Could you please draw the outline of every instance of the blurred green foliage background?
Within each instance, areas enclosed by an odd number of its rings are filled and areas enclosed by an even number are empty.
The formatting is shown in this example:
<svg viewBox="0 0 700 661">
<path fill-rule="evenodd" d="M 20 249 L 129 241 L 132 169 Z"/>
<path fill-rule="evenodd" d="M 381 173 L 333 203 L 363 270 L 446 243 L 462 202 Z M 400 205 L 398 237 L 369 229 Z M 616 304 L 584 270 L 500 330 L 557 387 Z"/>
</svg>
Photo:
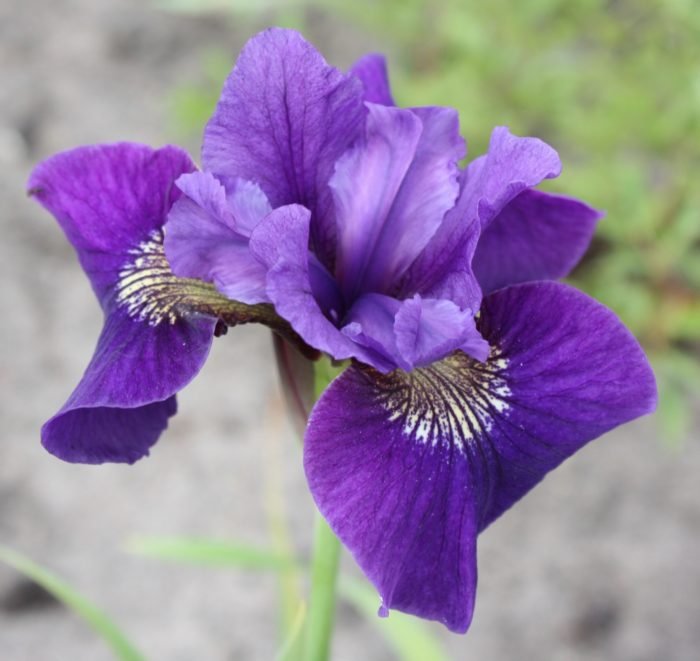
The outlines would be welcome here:
<svg viewBox="0 0 700 661">
<path fill-rule="evenodd" d="M 445 105 L 459 108 L 471 158 L 485 151 L 492 127 L 507 124 L 516 134 L 538 136 L 556 147 L 563 158 L 564 175 L 544 187 L 578 197 L 607 212 L 586 258 L 570 278 L 573 283 L 617 311 L 650 353 L 657 373 L 661 398 L 659 416 L 664 439 L 672 443 L 686 436 L 692 425 L 693 402 L 700 382 L 700 50 L 700 3 L 696 0 L 495 0 L 485 2 L 466 0 L 374 0 L 293 2 L 289 0 L 166 0 L 161 5 L 173 11 L 227 12 L 237 30 L 248 29 L 251 34 L 270 23 L 301 29 L 311 40 L 320 31 L 359 35 L 388 54 L 393 91 L 399 105 Z M 203 84 L 178 88 L 173 97 L 174 116 L 183 132 L 199 134 L 213 108 L 232 61 L 230 53 L 213 53 L 202 64 Z"/>
</svg>

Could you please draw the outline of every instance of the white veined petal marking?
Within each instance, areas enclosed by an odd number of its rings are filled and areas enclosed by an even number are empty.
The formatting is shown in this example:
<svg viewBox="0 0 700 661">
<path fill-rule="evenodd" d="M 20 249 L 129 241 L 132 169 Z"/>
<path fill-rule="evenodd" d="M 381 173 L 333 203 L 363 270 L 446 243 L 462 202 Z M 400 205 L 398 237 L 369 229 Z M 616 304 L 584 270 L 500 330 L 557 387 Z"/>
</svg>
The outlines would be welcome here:
<svg viewBox="0 0 700 661">
<path fill-rule="evenodd" d="M 173 274 L 166 258 L 163 243 L 164 236 L 162 229 L 155 229 L 149 234 L 148 238 L 128 252 L 131 257 L 121 269 L 116 287 L 116 301 L 134 319 L 156 326 L 164 322 L 173 325 L 184 316 L 199 313 L 222 317 L 232 305 L 240 305 L 231 301 L 217 291 L 211 284 L 195 279 L 178 277 Z"/>
<path fill-rule="evenodd" d="M 453 444 L 461 451 L 465 451 L 466 446 L 491 430 L 495 415 L 507 415 L 511 390 L 502 375 L 508 364 L 508 360 L 502 357 L 497 347 L 492 347 L 488 362 L 481 363 L 459 351 L 427 368 L 417 368 L 409 373 L 397 371 L 386 377 L 380 377 L 376 382 L 380 390 L 380 402 L 389 415 L 389 421 L 403 423 L 403 433 L 414 441 L 432 446 Z"/>
</svg>

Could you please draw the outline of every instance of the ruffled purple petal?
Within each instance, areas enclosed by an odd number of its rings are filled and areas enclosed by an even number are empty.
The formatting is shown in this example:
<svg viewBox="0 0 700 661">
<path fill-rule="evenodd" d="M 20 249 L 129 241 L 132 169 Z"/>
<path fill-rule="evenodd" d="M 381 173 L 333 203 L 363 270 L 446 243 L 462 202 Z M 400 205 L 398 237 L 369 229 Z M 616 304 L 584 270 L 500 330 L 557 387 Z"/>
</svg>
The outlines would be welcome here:
<svg viewBox="0 0 700 661">
<path fill-rule="evenodd" d="M 42 429 L 42 441 L 47 450 L 66 461 L 87 463 L 118 462 L 132 463 L 146 454 L 166 426 L 168 417 L 176 411 L 172 395 L 185 386 L 201 369 L 212 343 L 215 319 L 203 316 L 152 325 L 132 318 L 123 308 L 118 308 L 108 315 L 92 359 L 82 379 L 64 406 Z"/>
<path fill-rule="evenodd" d="M 361 134 L 365 115 L 362 85 L 358 79 L 329 66 L 318 52 L 296 32 L 272 27 L 252 38 L 243 49 L 233 70 L 226 82 L 216 109 L 205 130 L 202 156 L 204 168 L 217 175 L 252 181 L 260 186 L 274 207 L 292 203 L 304 204 L 313 214 L 312 240 L 317 253 L 328 265 L 333 259 L 334 226 L 331 196 L 327 186 L 337 160 Z"/>
<path fill-rule="evenodd" d="M 413 111 L 368 104 L 367 132 L 364 142 L 352 149 L 339 160 L 330 184 L 334 194 L 338 227 L 336 273 L 346 296 L 351 299 L 363 292 L 391 293 L 397 288 L 400 277 L 428 242 L 439 226 L 446 211 L 452 207 L 459 190 L 457 163 L 465 152 L 464 140 L 459 136 L 457 112 L 443 108 L 423 108 Z"/>
<path fill-rule="evenodd" d="M 394 328 L 396 315 L 401 308 L 402 302 L 383 294 L 369 293 L 361 296 L 354 302 L 343 321 L 342 332 L 355 342 L 362 345 L 376 356 L 372 364 L 383 372 L 388 372 L 398 367 L 407 370 L 411 369 L 410 364 L 405 361 L 397 345 L 397 340 Z"/>
<path fill-rule="evenodd" d="M 370 364 L 374 364 L 373 356 L 341 332 L 336 326 L 344 310 L 322 310 L 314 293 L 310 271 L 321 266 L 311 257 L 308 248 L 310 211 L 298 205 L 289 205 L 276 209 L 263 220 L 251 236 L 250 248 L 255 257 L 267 268 L 267 293 L 278 314 L 289 322 L 294 329 L 310 346 L 327 353 L 339 360 L 355 357 Z M 324 277 L 321 271 L 316 274 L 317 286 L 325 289 Z"/>
<path fill-rule="evenodd" d="M 228 194 L 222 183 L 209 173 L 197 172 L 178 178 L 177 185 L 184 194 L 175 204 L 169 213 L 164 242 L 166 254 L 174 273 L 180 277 L 197 278 L 214 284 L 218 290 L 233 300 L 249 304 L 269 302 L 265 291 L 265 269 L 248 250 L 248 238 L 255 225 L 271 210 L 262 193 L 255 185 L 234 182 L 235 188 Z"/>
<path fill-rule="evenodd" d="M 366 277 L 367 287 L 381 291 L 394 292 L 398 289 L 401 277 L 425 247 L 438 229 L 445 215 L 454 205 L 459 192 L 458 163 L 466 154 L 466 145 L 459 132 L 459 117 L 457 112 L 451 108 L 425 107 L 410 110 L 421 120 L 423 127 L 413 160 L 395 199 L 389 216 L 374 249 L 374 258 L 370 264 Z"/>
<path fill-rule="evenodd" d="M 389 106 L 394 106 L 395 104 L 391 93 L 385 56 L 378 54 L 367 54 L 358 60 L 348 72 L 361 80 L 364 88 L 364 101 Z"/>
<path fill-rule="evenodd" d="M 488 153 L 472 162 L 464 172 L 459 199 L 421 255 L 416 259 L 402 285 L 402 294 L 407 295 L 417 292 L 427 297 L 450 299 L 462 307 L 478 308 L 479 290 L 471 265 L 480 229 L 485 229 L 507 204 L 521 192 L 538 184 L 544 179 L 558 176 L 562 167 L 557 152 L 545 143 L 535 138 L 520 138 L 513 135 L 504 127 L 497 127 L 492 134 Z"/>
<path fill-rule="evenodd" d="M 525 190 L 507 204 L 481 234 L 474 256 L 473 269 L 485 294 L 505 286 L 536 280 L 558 279 L 566 276 L 578 262 L 588 248 L 597 223 L 603 214 L 577 200 L 534 190 Z"/>
<path fill-rule="evenodd" d="M 40 163 L 33 171 L 28 182 L 28 192 L 55 216 L 74 248 L 102 304 L 111 292 L 127 254 L 163 225 L 167 212 L 180 193 L 173 183 L 181 174 L 193 171 L 195 167 L 188 155 L 179 148 L 170 146 L 155 150 L 145 145 L 129 143 L 82 147 L 57 154 Z"/>
<path fill-rule="evenodd" d="M 378 355 L 378 361 L 386 364 L 389 368 L 379 370 L 385 372 L 398 368 L 407 371 L 432 363 L 459 349 L 464 351 L 480 360 L 485 360 L 489 352 L 489 347 L 477 330 L 473 311 L 462 311 L 450 301 L 429 299 L 423 299 L 419 296 L 401 301 L 382 294 L 363 294 L 352 306 L 345 318 L 342 332 Z"/>
<path fill-rule="evenodd" d="M 489 353 L 489 346 L 476 329 L 473 310 L 462 311 L 452 301 L 433 299 L 424 299 L 417 295 L 413 298 L 403 301 L 400 309 L 396 315 L 394 330 L 396 334 L 398 347 L 404 359 L 411 369 L 428 365 L 459 349 L 479 360 L 486 360 Z"/>
<path fill-rule="evenodd" d="M 384 375 L 360 366 L 350 367 L 330 385 L 311 413 L 304 446 L 306 472 L 316 504 L 378 590 L 384 606 L 442 622 L 451 630 L 464 633 L 471 622 L 476 586 L 476 535 L 579 447 L 616 426 L 653 410 L 656 400 L 655 380 L 641 348 L 612 312 L 578 291 L 557 283 L 535 283 L 506 288 L 486 298 L 480 319 L 480 332 L 493 348 L 487 363 L 480 363 L 459 352 L 426 368 Z"/>
<path fill-rule="evenodd" d="M 377 262 L 392 259 L 393 255 L 379 254 L 380 245 L 387 240 L 385 233 L 398 242 L 401 238 L 392 226 L 404 220 L 393 215 L 393 205 L 414 158 L 423 128 L 420 119 L 411 111 L 369 104 L 365 140 L 342 156 L 337 163 L 330 184 L 334 196 L 338 235 L 335 273 L 344 295 L 351 300 L 364 291 L 377 291 L 367 279 L 370 268 Z"/>
</svg>

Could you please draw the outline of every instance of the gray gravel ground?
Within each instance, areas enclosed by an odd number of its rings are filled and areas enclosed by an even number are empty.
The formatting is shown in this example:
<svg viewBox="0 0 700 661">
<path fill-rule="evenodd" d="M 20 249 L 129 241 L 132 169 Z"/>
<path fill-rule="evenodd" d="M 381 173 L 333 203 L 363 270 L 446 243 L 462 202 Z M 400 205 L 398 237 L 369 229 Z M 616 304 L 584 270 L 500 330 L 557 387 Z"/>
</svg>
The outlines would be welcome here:
<svg viewBox="0 0 700 661">
<path fill-rule="evenodd" d="M 273 456 L 283 465 L 285 497 L 300 554 L 307 554 L 312 508 L 304 483 L 298 449 L 282 419 L 269 337 L 259 328 L 239 328 L 217 343 L 203 374 L 180 396 L 180 413 L 150 457 L 133 467 L 65 465 L 42 451 L 38 441 L 39 424 L 62 403 L 89 359 L 102 319 L 89 287 L 56 224 L 22 193 L 31 164 L 53 152 L 80 144 L 127 139 L 159 144 L 173 140 L 162 99 L 179 83 L 196 81 L 201 53 L 215 45 L 236 52 L 245 34 L 220 20 L 167 15 L 148 10 L 137 0 L 1 0 L 0 7 L 0 191 L 1 208 L 0 281 L 3 316 L 0 341 L 0 404 L 2 408 L 0 476 L 0 540 L 57 570 L 112 614 L 152 661 L 273 659 L 275 650 L 275 587 L 271 578 L 258 574 L 160 564 L 123 553 L 124 541 L 135 533 L 197 535 L 267 542 L 264 500 Z M 642 420 L 591 445 L 564 466 L 483 535 L 480 548 L 480 591 L 474 623 L 468 637 L 448 636 L 435 626 L 456 659 L 577 661 L 586 659 L 694 661 L 700 657 L 700 438 L 690 438 L 681 451 L 670 451 L 661 444 L 652 420 Z M 112 656 L 77 617 L 49 601 L 5 567 L 0 567 L 0 658 L 4 661 L 99 661 Z M 348 607 L 342 607 L 334 659 L 388 659 L 392 656 L 374 629 Z M 367 45 L 344 34 L 332 38 L 320 30 L 312 36 L 337 63 L 345 64 Z"/>
</svg>

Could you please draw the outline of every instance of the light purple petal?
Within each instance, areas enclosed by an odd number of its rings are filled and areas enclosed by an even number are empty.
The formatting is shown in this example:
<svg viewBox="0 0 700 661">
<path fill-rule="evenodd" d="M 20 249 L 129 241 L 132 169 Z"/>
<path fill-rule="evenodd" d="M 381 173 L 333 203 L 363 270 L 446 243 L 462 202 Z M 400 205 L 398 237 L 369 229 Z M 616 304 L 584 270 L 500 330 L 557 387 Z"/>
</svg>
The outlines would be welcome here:
<svg viewBox="0 0 700 661">
<path fill-rule="evenodd" d="M 89 463 L 111 461 L 132 463 L 148 453 L 148 449 L 167 425 L 167 418 L 175 412 L 174 401 L 168 402 L 172 395 L 184 387 L 200 370 L 208 354 L 212 342 L 215 319 L 203 316 L 177 320 L 171 324 L 166 320 L 154 325 L 133 318 L 121 307 L 109 313 L 92 359 L 82 379 L 64 406 L 42 429 L 42 442 L 49 451 L 67 461 Z"/>
<path fill-rule="evenodd" d="M 385 232 L 393 235 L 391 224 L 397 220 L 392 214 L 393 205 L 413 160 L 423 128 L 420 119 L 410 111 L 369 104 L 365 140 L 342 156 L 337 163 L 330 185 L 333 191 L 337 223 L 336 276 L 343 292 L 350 301 L 362 292 L 376 290 L 364 281 L 371 265 L 379 260 L 392 259 L 389 255 L 375 254 Z M 394 235 L 394 241 L 398 241 L 400 236 Z"/>
<path fill-rule="evenodd" d="M 261 202 L 259 189 L 253 185 L 240 184 L 228 195 L 223 185 L 210 173 L 196 172 L 182 177 L 176 182 L 183 194 L 170 211 L 165 236 L 165 251 L 174 273 L 181 277 L 195 278 L 214 283 L 218 290 L 233 300 L 248 304 L 269 302 L 265 290 L 265 269 L 248 250 L 249 228 L 257 224 L 262 218 L 252 219 L 256 213 L 269 213 L 269 206 Z M 234 210 L 245 217 L 241 221 L 232 214 Z"/>
<path fill-rule="evenodd" d="M 109 295 L 128 252 L 162 226 L 168 211 L 180 192 L 172 183 L 182 174 L 193 171 L 195 166 L 185 152 L 176 147 L 169 146 L 156 150 L 141 144 L 119 143 L 115 144 L 82 147 L 57 154 L 40 163 L 31 174 L 28 184 L 29 193 L 56 217 L 67 237 L 78 253 L 79 258 L 101 302 Z"/>
<path fill-rule="evenodd" d="M 226 82 L 216 109 L 205 130 L 202 156 L 204 168 L 217 175 L 251 181 L 260 186 L 274 207 L 292 203 L 304 204 L 313 214 L 312 240 L 317 253 L 326 264 L 333 258 L 334 227 L 331 196 L 327 186 L 336 161 L 360 136 L 365 116 L 362 85 L 358 79 L 329 66 L 318 52 L 296 32 L 272 27 L 252 38 L 243 49 L 233 70 Z"/>
<path fill-rule="evenodd" d="M 484 229 L 511 200 L 524 190 L 535 186 L 544 179 L 558 176 L 562 167 L 557 152 L 545 143 L 535 138 L 520 138 L 513 135 L 504 127 L 497 127 L 492 134 L 488 154 L 472 162 L 462 175 L 462 189 L 458 200 L 426 248 L 412 266 L 401 290 L 405 296 L 417 292 L 427 297 L 450 299 L 462 307 L 475 307 L 478 289 L 470 264 L 480 228 Z"/>
<path fill-rule="evenodd" d="M 223 182 L 227 192 L 227 200 L 230 211 L 233 217 L 236 231 L 244 236 L 249 237 L 262 218 L 271 212 L 272 208 L 266 196 L 257 184 L 239 179 L 231 181 L 224 178 Z"/>
<path fill-rule="evenodd" d="M 344 320 L 342 332 L 347 336 L 376 354 L 375 364 L 379 364 L 384 367 L 380 371 L 387 372 L 398 367 L 407 370 L 411 370 L 411 365 L 404 360 L 398 348 L 394 327 L 396 315 L 403 302 L 383 294 L 369 293 L 362 295 L 354 302 Z"/>
<path fill-rule="evenodd" d="M 414 298 L 403 301 L 400 309 L 396 315 L 395 326 L 398 347 L 405 361 L 411 368 L 425 366 L 446 356 L 459 348 L 479 360 L 486 360 L 489 353 L 489 346 L 476 329 L 473 310 L 462 311 L 452 301 L 433 299 L 423 299 L 417 294 Z"/>
<path fill-rule="evenodd" d="M 561 163 L 557 152 L 544 142 L 536 138 L 513 136 L 506 127 L 498 127 L 493 130 L 487 154 L 470 163 L 467 167 L 460 202 L 465 205 L 465 214 L 470 217 L 476 213 L 484 229 L 511 200 L 523 191 L 539 184 L 542 180 L 558 177 L 561 172 Z"/>
<path fill-rule="evenodd" d="M 489 347 L 476 329 L 473 311 L 462 311 L 450 301 L 423 299 L 419 296 L 401 301 L 382 294 L 363 294 L 353 305 L 346 316 L 342 330 L 344 334 L 378 354 L 379 360 L 385 361 L 391 368 L 379 370 L 384 372 L 397 368 L 407 371 L 433 362 L 459 349 L 465 351 L 481 360 L 485 360 L 489 352 Z"/>
<path fill-rule="evenodd" d="M 422 122 L 423 128 L 411 165 L 405 176 L 373 250 L 373 256 L 364 278 L 366 290 L 394 293 L 398 290 L 401 277 L 428 243 L 439 227 L 446 213 L 453 207 L 459 191 L 458 174 L 458 161 L 466 155 L 466 145 L 459 133 L 459 117 L 456 111 L 450 108 L 426 107 L 411 110 Z"/>
<path fill-rule="evenodd" d="M 444 360 L 409 373 L 398 371 L 385 375 L 357 366 L 350 367 L 330 385 L 311 413 L 304 446 L 306 475 L 319 509 L 379 591 L 384 606 L 440 621 L 453 631 L 465 632 L 471 620 L 476 586 L 476 534 L 585 443 L 620 424 L 654 410 L 656 399 L 655 379 L 640 347 L 611 311 L 579 292 L 559 283 L 535 283 L 506 288 L 485 299 L 479 329 L 493 350 L 485 365 L 458 352 Z"/>
<path fill-rule="evenodd" d="M 354 75 L 362 81 L 364 89 L 364 100 L 368 102 L 390 106 L 395 106 L 391 93 L 387 69 L 386 58 L 380 54 L 367 54 L 361 58 L 354 64 L 350 70 L 350 74 Z"/>
<path fill-rule="evenodd" d="M 310 275 L 311 259 L 308 247 L 310 211 L 298 205 L 289 205 L 276 209 L 263 220 L 253 233 L 250 243 L 251 251 L 267 268 L 267 292 L 278 314 L 289 322 L 297 333 L 311 346 L 327 353 L 339 360 L 354 357 L 374 365 L 374 358 L 363 348 L 338 330 L 334 317 L 340 318 L 345 311 L 322 310 L 314 294 Z"/>
<path fill-rule="evenodd" d="M 601 213 L 577 200 L 533 190 L 525 190 L 507 204 L 481 234 L 474 256 L 473 269 L 485 294 L 505 286 L 530 281 L 563 278 L 572 270 L 587 249 Z"/>
</svg>

